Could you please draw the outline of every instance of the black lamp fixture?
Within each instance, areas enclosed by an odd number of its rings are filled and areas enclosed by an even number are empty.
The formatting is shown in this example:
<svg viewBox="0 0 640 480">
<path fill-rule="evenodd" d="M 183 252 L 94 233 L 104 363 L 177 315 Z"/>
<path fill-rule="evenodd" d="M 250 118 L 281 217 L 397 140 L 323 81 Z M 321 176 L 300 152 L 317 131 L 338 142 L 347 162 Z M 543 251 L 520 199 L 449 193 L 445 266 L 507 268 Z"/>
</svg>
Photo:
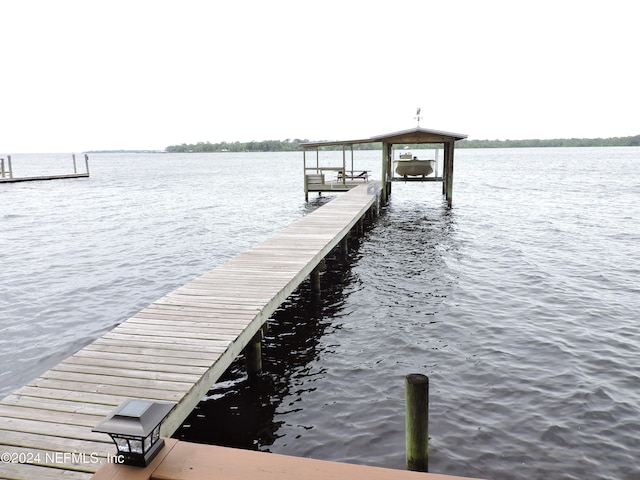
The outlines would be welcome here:
<svg viewBox="0 0 640 480">
<path fill-rule="evenodd" d="M 175 403 L 157 402 L 141 399 L 127 399 L 121 404 L 93 429 L 93 432 L 106 433 L 110 435 L 117 447 L 118 455 L 122 456 L 124 464 L 142 467 L 147 466 L 153 459 L 164 445 L 164 441 L 160 436 L 160 425 L 175 405 Z"/>
</svg>

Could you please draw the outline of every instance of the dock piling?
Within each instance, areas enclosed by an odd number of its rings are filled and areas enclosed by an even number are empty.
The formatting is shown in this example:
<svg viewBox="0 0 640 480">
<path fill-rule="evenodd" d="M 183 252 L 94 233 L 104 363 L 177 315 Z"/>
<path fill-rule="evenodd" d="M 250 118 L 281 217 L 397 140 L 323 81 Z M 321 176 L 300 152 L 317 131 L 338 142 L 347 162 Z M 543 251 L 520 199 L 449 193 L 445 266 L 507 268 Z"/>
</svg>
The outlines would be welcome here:
<svg viewBox="0 0 640 480">
<path fill-rule="evenodd" d="M 420 374 L 410 374 L 405 377 L 406 399 L 406 465 L 408 470 L 422 472 L 428 472 L 428 395 L 429 381 L 427 376 Z"/>
<path fill-rule="evenodd" d="M 320 295 L 321 294 L 321 290 L 320 275 L 321 267 L 319 264 L 311 273 L 310 278 L 311 284 L 311 288 L 312 292 L 316 295 Z"/>
<path fill-rule="evenodd" d="M 261 343 L 263 336 L 263 330 L 260 329 L 245 348 L 245 352 L 247 371 L 248 375 L 251 376 L 259 375 L 262 371 L 262 364 Z"/>
<path fill-rule="evenodd" d="M 342 238 L 342 239 L 340 243 L 340 250 L 342 255 L 346 257 L 348 255 L 349 251 L 349 233 Z"/>
</svg>

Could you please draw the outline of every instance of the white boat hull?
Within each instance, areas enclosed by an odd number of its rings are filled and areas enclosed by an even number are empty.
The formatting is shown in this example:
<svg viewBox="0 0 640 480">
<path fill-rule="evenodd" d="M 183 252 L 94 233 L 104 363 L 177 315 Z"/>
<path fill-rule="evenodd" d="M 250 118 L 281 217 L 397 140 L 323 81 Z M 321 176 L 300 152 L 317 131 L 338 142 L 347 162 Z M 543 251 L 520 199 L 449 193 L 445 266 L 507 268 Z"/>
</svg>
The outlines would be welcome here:
<svg viewBox="0 0 640 480">
<path fill-rule="evenodd" d="M 396 173 L 401 176 L 429 176 L 434 170 L 434 166 L 435 160 L 419 160 L 415 159 L 407 160 L 402 159 L 396 161 Z"/>
</svg>

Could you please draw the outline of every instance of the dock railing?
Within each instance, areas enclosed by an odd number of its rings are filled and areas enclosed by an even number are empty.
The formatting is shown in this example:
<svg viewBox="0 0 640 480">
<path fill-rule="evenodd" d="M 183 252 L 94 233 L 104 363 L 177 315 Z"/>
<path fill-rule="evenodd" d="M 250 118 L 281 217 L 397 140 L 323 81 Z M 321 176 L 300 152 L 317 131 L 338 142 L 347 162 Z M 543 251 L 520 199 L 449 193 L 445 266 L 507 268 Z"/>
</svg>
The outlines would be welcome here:
<svg viewBox="0 0 640 480">
<path fill-rule="evenodd" d="M 13 173 L 12 168 L 11 157 L 9 154 L 7 157 L 7 162 L 5 165 L 5 160 L 4 158 L 0 158 L 0 170 L 1 178 L 7 178 L 7 174 L 9 179 L 13 178 Z"/>
</svg>

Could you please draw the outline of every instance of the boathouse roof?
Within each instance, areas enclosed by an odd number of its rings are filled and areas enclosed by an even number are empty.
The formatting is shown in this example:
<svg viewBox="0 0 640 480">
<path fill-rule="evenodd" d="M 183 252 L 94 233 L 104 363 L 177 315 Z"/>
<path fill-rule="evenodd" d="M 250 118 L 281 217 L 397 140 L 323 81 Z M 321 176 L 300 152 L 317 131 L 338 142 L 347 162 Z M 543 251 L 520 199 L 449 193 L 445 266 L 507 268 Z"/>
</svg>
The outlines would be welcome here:
<svg viewBox="0 0 640 480">
<path fill-rule="evenodd" d="M 364 139 L 347 140 L 339 141 L 325 141 L 304 143 L 300 145 L 304 148 L 314 148 L 323 146 L 342 145 L 349 145 L 365 143 L 380 142 L 395 144 L 411 144 L 434 143 L 446 143 L 467 138 L 468 135 L 416 127 L 414 128 L 376 136 Z"/>
</svg>

